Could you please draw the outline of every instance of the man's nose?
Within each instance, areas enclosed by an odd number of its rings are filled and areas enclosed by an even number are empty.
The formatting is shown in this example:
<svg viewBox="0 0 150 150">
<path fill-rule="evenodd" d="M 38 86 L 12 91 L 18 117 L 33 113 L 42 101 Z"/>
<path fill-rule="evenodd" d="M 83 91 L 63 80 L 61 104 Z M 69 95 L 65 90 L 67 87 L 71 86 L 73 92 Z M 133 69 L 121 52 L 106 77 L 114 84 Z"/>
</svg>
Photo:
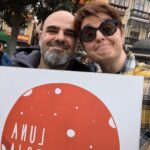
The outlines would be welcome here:
<svg viewBox="0 0 150 150">
<path fill-rule="evenodd" d="M 65 36 L 63 31 L 60 30 L 57 34 L 55 38 L 55 40 L 64 41 L 65 40 Z"/>
</svg>

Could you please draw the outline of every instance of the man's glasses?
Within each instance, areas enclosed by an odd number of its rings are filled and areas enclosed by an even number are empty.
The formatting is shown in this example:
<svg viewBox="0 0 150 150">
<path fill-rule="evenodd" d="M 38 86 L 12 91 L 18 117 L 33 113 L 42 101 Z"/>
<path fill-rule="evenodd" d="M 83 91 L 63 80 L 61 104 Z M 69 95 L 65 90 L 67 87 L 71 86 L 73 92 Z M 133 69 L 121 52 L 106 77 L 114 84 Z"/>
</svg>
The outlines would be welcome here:
<svg viewBox="0 0 150 150">
<path fill-rule="evenodd" d="M 96 33 L 98 29 L 104 36 L 109 36 L 113 35 L 116 31 L 118 26 L 118 24 L 116 20 L 108 19 L 104 21 L 103 21 L 98 28 L 95 28 L 90 26 L 86 26 L 81 30 L 80 35 L 80 40 L 83 42 L 89 42 L 93 41 L 96 37 Z"/>
</svg>

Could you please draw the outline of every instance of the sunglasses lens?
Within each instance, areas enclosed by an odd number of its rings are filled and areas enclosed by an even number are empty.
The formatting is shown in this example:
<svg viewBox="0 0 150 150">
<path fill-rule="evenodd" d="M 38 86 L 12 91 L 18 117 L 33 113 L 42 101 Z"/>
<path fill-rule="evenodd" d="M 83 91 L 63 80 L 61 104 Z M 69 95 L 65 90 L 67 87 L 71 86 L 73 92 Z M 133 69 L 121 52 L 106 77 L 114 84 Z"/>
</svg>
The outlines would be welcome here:
<svg viewBox="0 0 150 150">
<path fill-rule="evenodd" d="M 85 26 L 81 32 L 80 35 L 80 39 L 84 42 L 89 42 L 95 39 L 96 35 L 96 30 L 93 28 L 89 26 Z"/>
<path fill-rule="evenodd" d="M 110 36 L 114 34 L 116 32 L 118 24 L 115 20 L 108 19 L 101 23 L 100 27 L 96 28 L 90 26 L 86 26 L 82 29 L 80 33 L 80 37 L 81 41 L 85 42 L 89 42 L 93 41 L 96 37 L 96 34 L 97 30 L 101 30 L 99 31 L 105 36 Z"/>
<path fill-rule="evenodd" d="M 114 20 L 105 20 L 100 26 L 100 30 L 104 36 L 110 36 L 114 34 L 116 32 L 117 28 L 117 22 Z"/>
</svg>

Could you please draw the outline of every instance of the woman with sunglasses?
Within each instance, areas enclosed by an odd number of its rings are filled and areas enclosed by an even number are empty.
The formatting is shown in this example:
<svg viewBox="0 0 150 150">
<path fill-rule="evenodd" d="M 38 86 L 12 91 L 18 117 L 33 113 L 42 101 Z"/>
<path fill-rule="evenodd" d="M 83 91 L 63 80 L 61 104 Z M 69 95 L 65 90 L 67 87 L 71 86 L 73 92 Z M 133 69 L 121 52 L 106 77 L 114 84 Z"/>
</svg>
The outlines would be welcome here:
<svg viewBox="0 0 150 150">
<path fill-rule="evenodd" d="M 94 4 L 93 2 L 92 4 L 88 4 L 86 5 L 77 12 L 75 26 L 77 33 L 79 33 L 79 37 L 82 44 L 89 57 L 100 65 L 104 73 L 105 72 L 111 73 L 115 73 L 119 72 L 123 65 L 125 61 L 127 56 L 124 51 L 123 47 L 124 39 L 124 35 L 122 27 L 122 23 L 120 18 L 113 8 L 108 5 Z"/>
<path fill-rule="evenodd" d="M 102 72 L 106 73 L 123 74 L 130 74 L 134 75 L 136 74 L 145 76 L 145 83 L 143 99 L 142 119 L 141 132 L 141 137 L 140 150 L 150 150 L 150 66 L 136 62 L 134 54 L 130 51 L 124 51 L 124 33 L 121 19 L 116 10 L 108 4 L 100 3 L 89 3 L 84 6 L 76 13 L 75 20 L 75 29 L 78 34 L 80 41 L 88 56 L 92 60 L 99 64 L 102 70 Z"/>
</svg>

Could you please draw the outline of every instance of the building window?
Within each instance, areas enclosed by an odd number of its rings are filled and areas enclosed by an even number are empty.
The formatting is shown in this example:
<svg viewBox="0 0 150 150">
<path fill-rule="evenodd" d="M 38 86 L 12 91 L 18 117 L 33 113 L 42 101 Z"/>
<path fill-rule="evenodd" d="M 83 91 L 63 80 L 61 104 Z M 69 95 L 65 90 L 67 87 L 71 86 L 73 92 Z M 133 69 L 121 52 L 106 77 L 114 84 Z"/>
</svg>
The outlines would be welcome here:
<svg viewBox="0 0 150 150">
<path fill-rule="evenodd" d="M 135 4 L 134 8 L 138 10 L 144 10 L 144 0 L 136 0 L 135 3 Z"/>
<path fill-rule="evenodd" d="M 146 6 L 146 10 L 149 14 L 150 12 L 150 0 L 147 0 Z"/>
<path fill-rule="evenodd" d="M 128 7 L 129 3 L 129 0 L 109 0 L 109 3 L 112 4 L 116 4 L 116 5 Z"/>
<path fill-rule="evenodd" d="M 134 39 L 138 39 L 139 37 L 139 32 L 135 31 L 130 31 L 130 37 Z"/>
<path fill-rule="evenodd" d="M 145 12 L 150 13 L 150 1 L 148 0 L 135 0 L 133 6 L 134 9 L 139 10 Z"/>
</svg>

